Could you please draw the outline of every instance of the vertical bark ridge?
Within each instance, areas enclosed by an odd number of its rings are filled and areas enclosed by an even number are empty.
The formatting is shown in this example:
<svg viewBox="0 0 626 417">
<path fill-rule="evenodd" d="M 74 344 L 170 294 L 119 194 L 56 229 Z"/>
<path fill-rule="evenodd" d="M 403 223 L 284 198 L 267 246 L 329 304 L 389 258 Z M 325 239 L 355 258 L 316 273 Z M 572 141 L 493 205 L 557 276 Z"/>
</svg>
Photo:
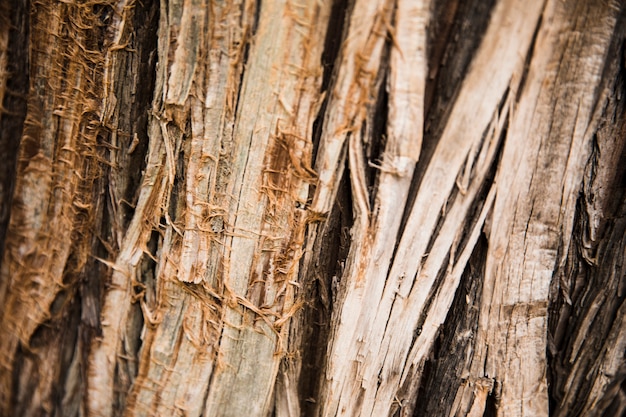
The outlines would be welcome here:
<svg viewBox="0 0 626 417">
<path fill-rule="evenodd" d="M 250 50 L 251 64 L 244 75 L 241 98 L 241 109 L 235 129 L 236 140 L 250 140 L 250 154 L 233 166 L 241 173 L 242 183 L 234 182 L 233 189 L 240 197 L 229 212 L 233 233 L 228 244 L 230 248 L 226 263 L 225 296 L 231 299 L 224 311 L 225 326 L 222 332 L 220 347 L 220 359 L 224 366 L 218 368 L 212 379 L 205 411 L 206 415 L 263 415 L 273 409 L 272 396 L 298 407 L 291 390 L 273 391 L 281 357 L 291 354 L 285 350 L 290 318 L 302 304 L 297 298 L 297 277 L 307 219 L 308 187 L 315 175 L 309 165 L 312 149 L 312 127 L 319 108 L 322 77 L 320 66 L 330 4 L 303 4 L 289 2 L 262 3 L 255 41 Z M 233 400 L 244 396 L 250 398 L 249 404 L 238 403 Z M 284 387 L 295 387 L 298 382 L 284 379 Z M 280 20 L 284 23 L 278 28 L 274 22 Z"/>
<path fill-rule="evenodd" d="M 323 223 L 319 219 L 309 222 L 306 246 L 303 257 L 301 271 L 302 295 L 304 300 L 309 300 L 301 312 L 295 317 L 290 329 L 289 341 L 290 351 L 297 353 L 286 363 L 292 380 L 298 381 L 298 394 L 301 413 L 308 416 L 317 415 L 319 391 L 323 383 L 321 376 L 325 365 L 333 303 L 337 298 L 337 294 L 351 242 L 350 231 L 352 224 L 352 204 L 348 173 L 344 170 L 333 206 Z M 277 415 L 292 415 L 294 414 L 281 414 L 277 403 Z"/>
<path fill-rule="evenodd" d="M 375 131 L 371 129 L 365 130 L 364 142 L 383 141 L 384 150 L 379 161 L 368 161 L 369 169 L 374 168 L 377 173 L 376 187 L 378 191 L 367 199 L 362 208 L 356 211 L 356 220 L 362 223 L 360 231 L 353 229 L 352 235 L 356 242 L 351 248 L 351 256 L 356 257 L 353 263 L 348 262 L 341 278 L 341 284 L 346 290 L 345 300 L 338 299 L 342 304 L 351 306 L 349 310 L 339 311 L 343 330 L 335 328 L 335 337 L 342 337 L 343 331 L 355 328 L 359 317 L 356 308 L 366 289 L 370 285 L 371 277 L 381 272 L 373 265 L 367 266 L 367 259 L 371 256 L 375 257 L 379 266 L 385 268 L 394 248 L 387 243 L 399 226 L 399 217 L 395 214 L 396 202 L 405 200 L 414 166 L 418 158 L 420 144 L 414 133 L 422 131 L 422 120 L 419 115 L 423 108 L 423 88 L 425 81 L 425 24 L 424 17 L 428 15 L 429 5 L 426 1 L 413 4 L 401 2 L 395 5 L 394 31 L 390 33 L 391 55 L 389 80 L 387 86 L 389 93 L 389 112 L 386 129 L 387 140 L 371 136 Z M 335 407 L 344 407 L 336 404 L 340 396 L 344 370 L 337 366 L 342 361 L 336 356 L 344 346 L 340 339 L 335 339 L 329 350 L 330 358 L 325 377 L 331 380 L 329 385 L 338 387 L 327 393 L 329 402 L 323 412 L 329 415 L 336 412 Z M 355 171 L 362 171 L 365 167 L 359 165 L 357 156 L 361 151 L 355 148 L 354 143 L 360 132 L 351 133 L 348 152 L 350 171 L 354 185 Z M 416 75 L 409 81 L 407 77 L 414 70 Z M 367 204 L 373 200 L 372 214 Z M 351 53 L 346 45 L 345 54 Z M 366 300 L 362 305 L 368 305 Z"/>
<path fill-rule="evenodd" d="M 256 415 L 268 409 L 288 320 L 300 304 L 295 300 L 294 285 L 304 231 L 307 188 L 313 173 L 304 161 L 310 159 L 312 121 L 316 114 L 321 75 L 318 70 L 327 11 L 314 5 L 303 7 L 293 3 L 263 5 L 254 43 L 248 52 L 254 59 L 241 79 L 242 53 L 248 40 L 240 35 L 227 39 L 235 18 L 249 13 L 250 4 L 214 8 L 206 16 L 213 21 L 208 26 L 199 12 L 208 10 L 208 4 L 190 2 L 181 8 L 173 4 L 162 8 L 160 61 L 168 63 L 158 77 L 163 83 L 155 95 L 148 167 L 161 166 L 160 175 L 166 174 L 153 197 L 165 220 L 158 256 L 162 259 L 157 278 L 157 301 L 153 308 L 144 307 L 146 333 L 140 356 L 140 369 L 129 399 L 128 414 L 161 413 L 177 410 L 193 414 Z M 235 408 L 229 398 L 242 395 L 241 388 L 254 399 Z M 200 36 L 209 26 L 214 31 L 207 42 L 214 42 L 209 49 Z M 283 17 L 289 24 L 279 29 L 268 22 Z M 226 38 L 231 55 L 221 55 L 219 46 Z M 135 247 L 147 238 L 144 233 L 128 246 Z M 264 364 L 264 372 L 252 373 L 252 365 Z M 264 81 L 270 78 L 279 84 L 279 90 Z M 134 218 L 145 217 L 137 205 Z M 276 68 L 273 62 L 285 62 L 285 68 Z M 154 387 L 168 387 L 155 396 Z M 199 399 L 206 397 L 206 411 Z M 173 45 L 170 54 L 163 46 Z M 293 45 L 284 50 L 276 46 Z M 94 404 L 95 411 L 104 404 Z"/>
<path fill-rule="evenodd" d="M 319 179 L 311 210 L 323 214 L 329 212 L 336 190 L 344 160 L 342 156 L 349 157 L 343 152 L 344 144 L 349 147 L 349 138 L 359 136 L 365 118 L 367 105 L 376 94 L 375 83 L 378 73 L 379 59 L 386 42 L 387 26 L 391 20 L 392 3 L 379 1 L 367 3 L 356 2 L 353 7 L 346 37 L 341 49 L 338 64 L 339 69 L 331 90 L 318 151 L 315 168 L 319 175 Z M 356 204 L 363 213 L 368 204 L 363 184 L 359 182 L 353 184 Z M 361 150 L 354 149 L 361 139 L 353 139 L 352 152 L 347 152 L 353 156 L 354 163 L 360 161 Z M 360 172 L 354 171 L 351 177 L 364 175 Z"/>
<path fill-rule="evenodd" d="M 303 255 L 300 265 L 299 282 L 301 286 L 299 294 L 305 303 L 302 310 L 291 323 L 287 342 L 290 355 L 283 360 L 276 388 L 285 394 L 276 396 L 275 415 L 315 415 L 318 404 L 319 390 L 321 386 L 320 376 L 325 364 L 333 302 L 350 246 L 350 229 L 352 225 L 352 200 L 348 175 L 345 162 L 339 174 L 340 180 L 337 193 L 330 211 L 322 216 L 309 210 Z M 333 0 L 330 12 L 321 60 L 323 75 L 320 87 L 320 105 L 313 125 L 311 161 L 316 161 L 330 96 L 328 92 L 332 89 L 339 70 L 341 48 L 347 34 L 353 2 L 345 0 Z M 310 187 L 306 205 L 311 202 L 316 187 Z M 298 406 L 293 405 L 295 396 Z M 292 383 L 287 389 L 287 380 Z"/>
<path fill-rule="evenodd" d="M 131 296 L 140 303 L 144 318 L 143 341 L 138 357 L 139 367 L 126 404 L 122 408 L 127 415 L 160 414 L 184 410 L 192 415 L 202 414 L 207 388 L 215 361 L 220 328 L 221 302 L 218 284 L 214 277 L 220 270 L 220 240 L 223 236 L 223 212 L 217 204 L 213 206 L 207 202 L 208 198 L 218 199 L 224 188 L 223 184 L 217 184 L 224 169 L 215 168 L 223 153 L 227 152 L 242 65 L 243 50 L 247 42 L 245 33 L 250 15 L 249 4 L 238 2 L 212 8 L 206 2 L 187 2 L 183 4 L 162 4 L 159 34 L 159 68 L 150 121 L 148 167 L 159 167 L 161 173 L 154 177 L 148 168 L 144 177 L 144 186 L 166 175 L 145 209 L 158 209 L 146 225 L 151 233 L 158 232 L 157 252 L 138 255 L 144 258 L 154 256 L 160 266 L 155 271 L 153 292 L 142 289 L 142 284 L 133 284 Z M 210 276 L 206 266 L 191 258 L 187 249 L 197 247 L 199 257 L 212 256 Z M 208 65 L 213 65 L 212 80 L 215 84 L 212 97 L 205 92 Z M 150 235 L 143 234 L 138 241 L 129 243 L 144 249 Z M 141 212 L 138 203 L 133 221 L 144 222 L 146 214 Z M 205 122 L 215 134 L 208 137 L 204 134 Z M 209 42 L 219 53 L 209 56 Z M 168 387 L 159 396 L 154 387 Z M 200 228 L 204 233 L 200 243 L 197 232 Z M 224 149 L 220 149 L 220 138 L 225 137 Z M 206 94 L 207 116 L 204 120 Z M 206 285 L 193 285 L 204 280 Z M 188 188 L 195 182 L 197 189 Z"/>
<path fill-rule="evenodd" d="M 0 295 L 3 305 L 1 316 L 2 348 L 2 387 L 1 406 L 4 414 L 9 413 L 15 400 L 21 403 L 23 415 L 31 415 L 58 408 L 64 379 L 68 376 L 64 368 L 74 349 L 77 309 L 73 299 L 82 273 L 89 258 L 99 203 L 93 200 L 93 190 L 102 174 L 103 150 L 97 139 L 100 108 L 102 61 L 102 27 L 97 10 L 104 2 L 89 5 L 43 2 L 36 2 L 31 5 L 29 61 L 22 61 L 29 67 L 21 69 L 28 73 L 29 90 L 26 116 L 21 134 L 17 155 L 16 176 L 0 275 Z M 66 325 L 73 326 L 66 340 L 60 338 L 64 333 L 50 334 L 47 329 L 38 330 L 41 325 L 61 329 Z M 21 74 L 14 80 L 25 80 Z"/>
<path fill-rule="evenodd" d="M 624 66 L 619 61 L 624 55 L 623 31 L 624 13 L 621 12 L 608 54 L 609 58 L 600 86 L 597 107 L 603 115 L 592 139 L 592 150 L 585 167 L 581 193 L 578 197 L 572 239 L 565 262 L 558 270 L 552 287 L 549 326 L 549 369 L 551 404 L 554 415 L 561 416 L 573 413 L 580 415 L 622 415 L 626 407 L 623 386 L 624 312 L 623 269 L 619 264 L 624 252 L 624 186 L 623 182 L 625 149 L 623 142 L 614 139 L 624 136 L 626 121 L 623 100 L 617 99 L 624 91 Z"/>
<path fill-rule="evenodd" d="M 388 412 L 398 400 L 396 392 L 407 376 L 399 370 L 409 368 L 409 363 L 419 367 L 428 351 L 437 327 L 445 318 L 446 307 L 452 300 L 447 296 L 436 302 L 437 312 L 428 317 L 433 323 L 421 336 L 415 349 L 411 350 L 413 331 L 398 331 L 399 328 L 415 330 L 420 311 L 435 277 L 456 234 L 453 230 L 462 226 L 467 212 L 494 155 L 499 135 L 494 132 L 502 128 L 496 116 L 502 95 L 506 93 L 514 69 L 524 63 L 519 58 L 528 49 L 527 37 L 515 31 L 533 29 L 542 7 L 536 7 L 516 16 L 515 30 L 508 29 L 510 37 L 505 40 L 499 28 L 515 13 L 519 12 L 519 4 L 503 3 L 498 6 L 476 58 L 477 63 L 468 76 L 450 118 L 452 126 L 447 126 L 433 158 L 434 164 L 446 164 L 446 171 L 431 164 L 426 168 L 424 187 L 418 194 L 390 271 L 387 262 L 373 263 L 369 272 L 356 261 L 351 261 L 359 267 L 348 268 L 343 277 L 347 284 L 347 295 L 340 301 L 344 307 L 368 306 L 361 311 L 339 310 L 335 319 L 338 324 L 334 331 L 326 374 L 328 398 L 323 396 L 322 401 L 326 404 L 325 415 L 343 414 L 374 415 Z M 447 197 L 444 190 L 451 190 L 468 154 L 468 164 L 482 152 L 478 173 L 465 197 L 457 200 L 455 206 L 446 208 L 446 232 L 441 234 L 439 257 L 432 252 L 428 255 L 429 265 L 422 268 L 417 279 L 419 254 L 426 248 L 419 248 L 413 239 L 430 234 L 429 222 L 435 221 Z M 487 91 L 479 86 L 490 83 L 489 95 L 483 98 L 481 107 L 471 109 L 463 104 L 479 91 Z M 499 73 L 497 81 L 477 65 L 496 60 L 507 68 Z M 453 269 L 448 285 L 453 293 L 469 253 Z M 482 148 L 478 147 L 486 130 L 491 139 Z M 371 246 L 369 241 L 360 237 L 359 230 L 353 227 L 353 236 Z M 387 277 L 386 281 L 379 278 L 381 273 L 372 273 L 382 267 Z M 488 203 L 480 217 L 484 219 L 490 207 Z M 354 216 L 358 219 L 363 209 L 357 209 Z M 471 119 L 473 123 L 466 126 L 462 121 Z M 477 238 L 480 224 L 473 233 Z M 358 249 L 353 246 L 350 253 L 356 253 Z M 468 110 L 472 115 L 459 113 Z M 410 246 L 413 256 L 407 255 Z M 519 41 L 517 48 L 510 47 Z M 466 130 L 462 135 L 457 129 Z"/>
<path fill-rule="evenodd" d="M 575 200 L 582 177 L 583 165 L 589 153 L 592 135 L 598 120 L 593 116 L 599 79 L 602 73 L 604 58 L 615 21 L 615 8 L 601 7 L 583 15 L 597 17 L 577 21 L 573 16 L 582 16 L 577 10 L 583 3 L 566 3 L 548 2 L 529 68 L 525 86 L 515 107 L 496 181 L 499 190 L 488 235 L 489 246 L 479 323 L 475 341 L 476 348 L 470 372 L 471 383 L 462 386 L 457 393 L 456 413 L 463 414 L 486 409 L 487 395 L 478 395 L 477 383 L 491 378 L 487 390 L 497 398 L 497 415 L 548 415 L 548 399 L 545 360 L 547 345 L 547 310 L 550 284 L 555 268 L 562 260 L 558 254 L 568 247 Z M 580 24 L 594 26 L 582 31 L 589 34 L 587 39 L 577 36 Z M 555 57 L 549 52 L 552 47 L 565 52 Z M 597 49 L 585 45 L 596 45 Z"/>
</svg>

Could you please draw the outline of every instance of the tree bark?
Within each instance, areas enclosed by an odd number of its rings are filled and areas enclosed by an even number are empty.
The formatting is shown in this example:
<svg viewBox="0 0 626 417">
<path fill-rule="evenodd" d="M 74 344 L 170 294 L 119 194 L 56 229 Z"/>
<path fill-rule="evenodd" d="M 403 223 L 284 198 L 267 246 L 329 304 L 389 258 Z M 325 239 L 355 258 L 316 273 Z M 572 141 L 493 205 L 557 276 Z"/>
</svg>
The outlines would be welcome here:
<svg viewBox="0 0 626 417">
<path fill-rule="evenodd" d="M 0 7 L 0 192 L 0 414 L 31 416 L 423 416 L 610 416 L 626 414 L 626 275 L 623 268 L 626 245 L 626 9 L 620 1 L 546 0 L 352 0 L 315 1 L 109 0 L 82 1 L 15 0 Z"/>
</svg>

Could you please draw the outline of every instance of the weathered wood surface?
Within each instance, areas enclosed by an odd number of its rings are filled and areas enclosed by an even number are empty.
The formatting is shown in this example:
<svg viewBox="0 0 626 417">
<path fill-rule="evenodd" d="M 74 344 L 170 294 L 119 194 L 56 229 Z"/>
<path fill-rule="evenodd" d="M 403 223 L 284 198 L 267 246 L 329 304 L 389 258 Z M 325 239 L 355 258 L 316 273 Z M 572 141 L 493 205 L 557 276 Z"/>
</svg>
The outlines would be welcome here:
<svg viewBox="0 0 626 417">
<path fill-rule="evenodd" d="M 626 411 L 624 292 L 626 129 L 626 6 L 616 1 L 551 0 L 435 1 L 426 0 L 278 1 L 231 0 L 94 1 L 21 0 L 0 4 L 0 151 L 5 163 L 0 169 L 0 415 L 69 416 L 300 416 L 456 415 L 461 416 L 621 415 Z"/>
</svg>

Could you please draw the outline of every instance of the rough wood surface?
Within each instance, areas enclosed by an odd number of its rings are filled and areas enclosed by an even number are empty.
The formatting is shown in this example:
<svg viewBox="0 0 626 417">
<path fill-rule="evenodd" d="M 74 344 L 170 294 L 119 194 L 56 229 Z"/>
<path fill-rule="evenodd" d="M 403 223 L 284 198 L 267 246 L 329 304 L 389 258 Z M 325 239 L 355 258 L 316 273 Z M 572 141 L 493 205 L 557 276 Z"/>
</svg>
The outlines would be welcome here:
<svg viewBox="0 0 626 417">
<path fill-rule="evenodd" d="M 397 416 L 448 415 L 463 416 L 622 415 L 626 412 L 624 292 L 626 117 L 626 7 L 618 1 L 548 0 L 437 1 L 423 0 L 256 1 L 252 0 L 103 0 L 93 1 L 21 0 L 0 5 L 0 159 L 0 306 L 0 414 L 32 416 Z"/>
</svg>

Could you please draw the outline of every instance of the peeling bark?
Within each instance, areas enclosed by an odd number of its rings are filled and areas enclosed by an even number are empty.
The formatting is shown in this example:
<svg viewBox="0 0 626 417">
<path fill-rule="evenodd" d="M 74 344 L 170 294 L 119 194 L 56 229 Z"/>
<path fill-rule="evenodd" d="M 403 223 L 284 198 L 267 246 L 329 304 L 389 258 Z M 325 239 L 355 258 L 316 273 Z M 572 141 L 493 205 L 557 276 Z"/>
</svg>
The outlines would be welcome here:
<svg viewBox="0 0 626 417">
<path fill-rule="evenodd" d="M 624 292 L 626 116 L 624 105 L 626 7 L 617 1 L 548 0 L 534 1 L 335 0 L 318 2 L 233 0 L 110 0 L 94 1 L 21 0 L 0 5 L 0 150 L 0 177 L 0 414 L 32 416 L 301 416 L 457 415 L 461 416 L 622 415 L 626 411 Z"/>
</svg>

